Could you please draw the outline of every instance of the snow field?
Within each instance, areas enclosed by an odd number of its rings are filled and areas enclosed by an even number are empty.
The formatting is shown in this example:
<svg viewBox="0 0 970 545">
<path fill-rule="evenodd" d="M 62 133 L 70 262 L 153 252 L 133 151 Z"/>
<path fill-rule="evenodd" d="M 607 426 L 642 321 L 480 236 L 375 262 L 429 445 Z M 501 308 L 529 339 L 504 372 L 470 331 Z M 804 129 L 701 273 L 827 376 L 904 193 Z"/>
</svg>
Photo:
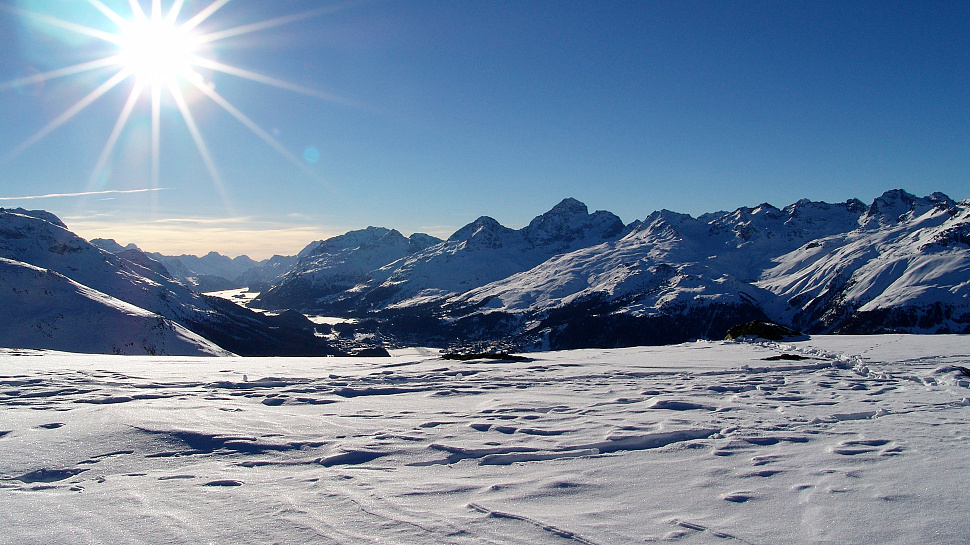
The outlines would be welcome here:
<svg viewBox="0 0 970 545">
<path fill-rule="evenodd" d="M 964 501 L 970 484 L 970 379 L 958 369 L 970 361 L 967 336 L 816 337 L 798 343 L 698 342 L 676 346 L 538 353 L 525 362 L 444 360 L 420 349 L 394 358 L 264 358 L 119 357 L 0 349 L 0 543 L 520 543 L 524 544 L 719 543 L 961 543 L 970 532 Z"/>
</svg>

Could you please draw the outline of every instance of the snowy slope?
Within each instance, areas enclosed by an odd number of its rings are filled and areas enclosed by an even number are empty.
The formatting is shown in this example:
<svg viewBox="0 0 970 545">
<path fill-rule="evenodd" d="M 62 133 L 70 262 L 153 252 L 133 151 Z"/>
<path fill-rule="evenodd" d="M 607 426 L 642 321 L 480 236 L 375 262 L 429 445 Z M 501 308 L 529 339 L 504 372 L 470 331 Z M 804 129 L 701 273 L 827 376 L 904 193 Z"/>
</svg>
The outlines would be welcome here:
<svg viewBox="0 0 970 545">
<path fill-rule="evenodd" d="M 44 213 L 20 210 L 14 211 L 0 211 L 0 256 L 55 271 L 79 283 L 160 315 L 179 321 L 199 310 L 208 310 L 208 306 L 185 286 L 152 269 L 99 249 L 67 229 L 57 218 L 44 217 Z"/>
<path fill-rule="evenodd" d="M 0 346 L 81 352 L 141 355 L 231 355 L 219 347 L 172 321 L 77 283 L 57 273 L 16 261 L 0 258 L 0 306 L 3 310 L 4 326 L 0 327 Z"/>
<path fill-rule="evenodd" d="M 776 258 L 776 265 L 765 272 L 757 284 L 779 296 L 785 307 L 777 310 L 791 317 L 792 322 L 801 327 L 812 327 L 817 324 L 834 329 L 850 329 L 859 325 L 872 328 L 874 320 L 887 328 L 904 327 L 913 332 L 962 331 L 970 325 L 970 207 L 965 203 L 954 203 L 939 193 L 922 199 L 900 192 L 890 192 L 876 201 L 861 221 L 863 228 L 814 241 L 794 251 Z M 855 314 L 847 323 L 845 317 Z"/>
<path fill-rule="evenodd" d="M 697 341 L 677 346 L 540 353 L 530 361 L 446 360 L 419 349 L 391 359 L 343 358 L 222 359 L 83 356 L 0 350 L 0 544 L 37 544 L 250 543 L 612 545 L 637 543 L 726 544 L 824 544 L 948 545 L 966 542 L 970 531 L 966 498 L 970 483 L 970 379 L 958 369 L 970 359 L 967 336 L 823 336 L 788 345 Z"/>
</svg>

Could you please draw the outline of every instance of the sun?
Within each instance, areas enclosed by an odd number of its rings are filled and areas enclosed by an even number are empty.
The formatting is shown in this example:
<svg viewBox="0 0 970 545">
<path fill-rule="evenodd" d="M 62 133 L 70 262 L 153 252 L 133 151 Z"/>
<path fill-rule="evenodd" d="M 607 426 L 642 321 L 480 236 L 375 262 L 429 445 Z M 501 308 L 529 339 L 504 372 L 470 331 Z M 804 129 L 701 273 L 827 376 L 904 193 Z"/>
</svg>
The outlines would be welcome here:
<svg viewBox="0 0 970 545">
<path fill-rule="evenodd" d="M 140 0 L 128 0 L 130 13 L 122 14 L 110 8 L 101 0 L 82 0 L 103 15 L 115 31 L 88 26 L 40 12 L 0 4 L 0 9 L 64 31 L 107 42 L 110 54 L 42 73 L 37 73 L 0 84 L 0 91 L 45 83 L 50 80 L 101 72 L 110 74 L 101 84 L 11 151 L 0 158 L 0 165 L 17 156 L 100 99 L 111 90 L 124 84 L 130 85 L 130 91 L 89 179 L 88 189 L 99 189 L 104 172 L 135 109 L 143 106 L 142 97 L 148 95 L 151 121 L 151 188 L 158 188 L 160 176 L 161 123 L 163 95 L 176 107 L 213 181 L 226 200 L 227 194 L 201 129 L 196 121 L 186 95 L 190 91 L 196 96 L 208 98 L 283 156 L 306 171 L 307 164 L 216 91 L 206 74 L 219 73 L 334 102 L 347 102 L 339 97 L 221 62 L 209 54 L 210 46 L 219 41 L 281 26 L 332 12 L 348 4 L 329 6 L 234 27 L 203 32 L 200 25 L 215 26 L 210 19 L 231 0 L 214 0 L 191 16 L 183 16 L 184 0 L 172 0 L 165 11 L 160 0 L 151 0 L 147 11 Z"/>
<path fill-rule="evenodd" d="M 198 78 L 199 74 L 194 69 L 193 59 L 198 53 L 201 45 L 197 36 L 179 26 L 172 20 L 156 15 L 149 18 L 138 19 L 123 26 L 118 36 L 119 65 L 132 74 L 138 83 L 144 85 L 161 85 L 168 86 L 176 84 L 182 79 Z"/>
</svg>

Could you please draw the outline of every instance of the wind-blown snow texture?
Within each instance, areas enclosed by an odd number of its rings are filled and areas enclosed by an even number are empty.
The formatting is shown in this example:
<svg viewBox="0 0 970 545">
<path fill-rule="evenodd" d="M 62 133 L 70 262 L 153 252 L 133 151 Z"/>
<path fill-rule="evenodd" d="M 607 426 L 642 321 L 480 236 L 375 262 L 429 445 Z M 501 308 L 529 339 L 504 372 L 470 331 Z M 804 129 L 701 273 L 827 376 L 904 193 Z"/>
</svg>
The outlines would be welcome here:
<svg viewBox="0 0 970 545">
<path fill-rule="evenodd" d="M 538 353 L 530 361 L 446 360 L 421 349 L 391 358 L 203 358 L 91 356 L 0 350 L 0 544 L 11 545 L 42 543 L 264 543 L 621 544 L 653 542 L 775 544 L 830 543 L 963 544 L 970 533 L 965 497 L 970 486 L 970 379 L 960 369 L 970 358 L 966 336 L 821 336 L 791 344 L 701 341 L 676 346 Z"/>
</svg>

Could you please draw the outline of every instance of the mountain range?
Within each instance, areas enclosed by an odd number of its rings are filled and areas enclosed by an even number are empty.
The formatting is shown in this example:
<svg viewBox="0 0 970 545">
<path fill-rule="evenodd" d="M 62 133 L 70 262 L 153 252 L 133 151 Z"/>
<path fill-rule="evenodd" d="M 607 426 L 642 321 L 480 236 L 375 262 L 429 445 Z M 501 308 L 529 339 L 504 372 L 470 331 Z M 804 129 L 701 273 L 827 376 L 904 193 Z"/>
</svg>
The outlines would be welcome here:
<svg viewBox="0 0 970 545">
<path fill-rule="evenodd" d="M 419 233 L 406 237 L 392 228 L 370 227 L 310 244 L 296 256 L 277 256 L 259 263 L 244 256 L 233 259 L 213 253 L 201 257 L 152 254 L 108 240 L 84 241 L 69 232 L 57 218 L 45 212 L 0 209 L 0 258 L 55 272 L 70 280 L 162 317 L 226 351 L 294 354 L 305 341 L 315 346 L 306 353 L 411 345 L 472 349 L 555 349 L 677 343 L 696 338 L 722 338 L 731 326 L 754 320 L 775 322 L 806 333 L 970 333 L 970 200 L 957 202 L 940 193 L 919 197 L 894 189 L 867 204 L 855 199 L 835 204 L 802 200 L 780 209 L 767 203 L 695 217 L 662 209 L 628 225 L 606 210 L 590 213 L 584 203 L 567 198 L 520 230 L 508 228 L 488 216 L 479 218 L 443 240 Z M 234 287 L 262 292 L 248 306 L 270 312 L 255 312 L 197 292 Z M 305 320 L 303 314 L 343 317 L 343 323 L 327 326 Z M 273 321 L 285 321 L 289 337 L 281 340 Z"/>
</svg>

